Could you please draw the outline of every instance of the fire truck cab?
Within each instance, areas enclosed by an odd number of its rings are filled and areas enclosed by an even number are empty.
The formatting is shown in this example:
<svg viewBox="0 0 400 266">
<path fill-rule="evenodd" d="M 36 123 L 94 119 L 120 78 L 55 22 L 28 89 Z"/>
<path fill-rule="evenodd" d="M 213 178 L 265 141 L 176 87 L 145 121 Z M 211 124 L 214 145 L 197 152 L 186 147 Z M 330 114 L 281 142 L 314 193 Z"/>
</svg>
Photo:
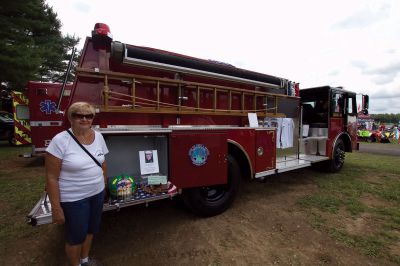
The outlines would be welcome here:
<svg viewBox="0 0 400 266">
<path fill-rule="evenodd" d="M 345 152 L 351 152 L 357 148 L 357 139 L 356 135 L 357 129 L 356 121 L 357 115 L 356 94 L 339 87 L 324 86 L 320 87 L 305 89 L 300 91 L 302 114 L 302 124 L 303 132 L 300 152 L 306 154 L 322 155 L 331 158 L 328 163 L 328 169 L 333 172 L 340 170 L 344 162 Z"/>
<path fill-rule="evenodd" d="M 330 171 L 339 171 L 343 165 L 346 151 L 350 152 L 356 149 L 356 101 L 354 93 L 342 89 L 327 86 L 307 89 L 299 91 L 299 84 L 287 79 L 238 68 L 225 63 L 197 58 L 152 48 L 125 44 L 120 42 L 112 41 L 108 25 L 97 23 L 91 37 L 86 39 L 79 66 L 76 70 L 76 78 L 69 94 L 69 102 L 64 106 L 63 113 L 73 102 L 85 101 L 94 105 L 96 109 L 93 127 L 103 134 L 110 152 L 106 157 L 108 167 L 107 175 L 115 186 L 121 175 L 127 175 L 138 188 L 128 196 L 117 194 L 106 201 L 102 210 L 106 211 L 181 195 L 186 205 L 195 213 L 202 216 L 212 216 L 223 212 L 233 203 L 242 178 L 262 180 L 272 175 L 317 164 L 327 164 Z M 31 224 L 42 224 L 51 222 L 51 206 L 45 192 L 28 217 Z M 148 152 L 152 152 L 155 163 L 148 167 L 143 156 Z M 70 127 L 65 115 L 57 132 Z"/>
</svg>

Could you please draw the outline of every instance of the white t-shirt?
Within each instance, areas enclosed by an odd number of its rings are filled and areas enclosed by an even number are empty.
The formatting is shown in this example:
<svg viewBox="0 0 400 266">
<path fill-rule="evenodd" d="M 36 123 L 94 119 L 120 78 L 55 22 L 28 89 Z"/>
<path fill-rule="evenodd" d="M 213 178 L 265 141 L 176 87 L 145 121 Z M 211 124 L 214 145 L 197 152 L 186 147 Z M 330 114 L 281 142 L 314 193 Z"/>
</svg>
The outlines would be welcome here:
<svg viewBox="0 0 400 266">
<path fill-rule="evenodd" d="M 293 145 L 294 123 L 292 118 L 284 118 L 282 119 L 281 128 L 281 133 L 280 137 L 281 143 L 281 148 L 284 148 L 282 149 L 293 147 Z"/>
<path fill-rule="evenodd" d="M 80 200 L 97 194 L 104 190 L 104 178 L 102 168 L 97 165 L 93 160 L 76 142 L 65 130 L 55 136 L 50 143 L 46 150 L 48 152 L 54 156 L 62 160 L 61 169 L 59 179 L 60 201 L 63 202 L 70 202 Z M 97 160 L 101 165 L 105 159 L 105 155 L 109 152 L 103 137 L 100 133 L 95 131 L 95 138 L 92 144 L 88 145 L 83 145 Z"/>
<path fill-rule="evenodd" d="M 283 118 L 276 118 L 276 130 L 277 138 L 276 143 L 277 141 L 276 146 L 278 148 L 282 148 L 282 143 L 281 139 L 282 131 L 282 124 Z"/>
<path fill-rule="evenodd" d="M 276 133 L 277 137 L 276 142 L 276 148 L 281 148 L 283 149 L 293 147 L 294 122 L 292 118 L 265 118 L 264 122 L 265 122 L 266 126 L 271 127 L 276 127 Z"/>
</svg>

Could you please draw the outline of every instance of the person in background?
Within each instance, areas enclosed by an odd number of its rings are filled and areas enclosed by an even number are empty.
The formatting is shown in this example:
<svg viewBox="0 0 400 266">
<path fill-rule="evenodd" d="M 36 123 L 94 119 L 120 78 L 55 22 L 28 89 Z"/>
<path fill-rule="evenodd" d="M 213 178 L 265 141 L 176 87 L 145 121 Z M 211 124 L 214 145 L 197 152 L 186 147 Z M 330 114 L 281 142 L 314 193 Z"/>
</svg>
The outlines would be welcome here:
<svg viewBox="0 0 400 266">
<path fill-rule="evenodd" d="M 399 142 L 399 130 L 397 125 L 394 125 L 393 128 L 393 134 L 395 139 L 398 144 Z"/>
<path fill-rule="evenodd" d="M 100 263 L 88 257 L 92 244 L 93 236 L 99 232 L 103 205 L 106 180 L 106 167 L 105 156 L 108 152 L 103 136 L 91 128 L 95 113 L 94 107 L 85 102 L 76 102 L 71 105 L 67 113 L 71 126 L 69 130 L 72 135 L 65 130 L 54 137 L 48 147 L 45 161 L 47 190 L 52 208 L 52 219 L 54 224 L 60 225 L 65 224 L 66 239 L 65 250 L 70 266 L 85 265 L 100 265 Z M 90 157 L 77 142 L 78 140 L 94 158 Z M 71 136 L 74 135 L 77 141 Z"/>
<path fill-rule="evenodd" d="M 400 124 L 397 128 L 398 136 L 398 144 L 400 144 Z"/>
</svg>

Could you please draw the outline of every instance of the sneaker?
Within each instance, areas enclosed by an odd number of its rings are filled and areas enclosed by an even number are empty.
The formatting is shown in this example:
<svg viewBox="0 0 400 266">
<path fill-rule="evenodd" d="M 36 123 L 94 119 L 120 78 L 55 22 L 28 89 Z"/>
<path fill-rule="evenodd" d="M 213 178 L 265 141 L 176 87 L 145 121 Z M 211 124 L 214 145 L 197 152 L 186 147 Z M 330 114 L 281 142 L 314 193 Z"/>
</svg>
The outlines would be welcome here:
<svg viewBox="0 0 400 266">
<path fill-rule="evenodd" d="M 92 258 L 89 258 L 89 261 L 84 263 L 81 263 L 81 266 L 103 266 L 103 264 L 99 261 Z"/>
</svg>

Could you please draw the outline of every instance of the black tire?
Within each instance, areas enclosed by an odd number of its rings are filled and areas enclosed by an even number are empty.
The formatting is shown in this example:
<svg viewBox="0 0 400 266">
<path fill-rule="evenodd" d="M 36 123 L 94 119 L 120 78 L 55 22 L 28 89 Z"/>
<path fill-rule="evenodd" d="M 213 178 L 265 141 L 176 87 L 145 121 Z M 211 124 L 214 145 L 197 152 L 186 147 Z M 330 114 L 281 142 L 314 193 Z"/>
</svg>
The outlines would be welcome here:
<svg viewBox="0 0 400 266">
<path fill-rule="evenodd" d="M 228 154 L 228 183 L 223 185 L 218 185 L 206 187 L 202 187 L 187 189 L 183 191 L 182 197 L 185 204 L 191 211 L 197 215 L 205 217 L 209 217 L 217 215 L 225 211 L 231 205 L 234 200 L 236 195 L 239 188 L 241 176 L 240 175 L 240 169 L 237 162 L 234 157 Z"/>
<path fill-rule="evenodd" d="M 376 142 L 376 140 L 375 136 L 371 136 L 370 138 L 370 142 Z"/>
<path fill-rule="evenodd" d="M 332 172 L 337 172 L 343 167 L 345 159 L 345 147 L 343 141 L 340 139 L 338 139 L 334 148 L 333 153 L 333 157 L 329 162 L 329 171 Z"/>
</svg>

